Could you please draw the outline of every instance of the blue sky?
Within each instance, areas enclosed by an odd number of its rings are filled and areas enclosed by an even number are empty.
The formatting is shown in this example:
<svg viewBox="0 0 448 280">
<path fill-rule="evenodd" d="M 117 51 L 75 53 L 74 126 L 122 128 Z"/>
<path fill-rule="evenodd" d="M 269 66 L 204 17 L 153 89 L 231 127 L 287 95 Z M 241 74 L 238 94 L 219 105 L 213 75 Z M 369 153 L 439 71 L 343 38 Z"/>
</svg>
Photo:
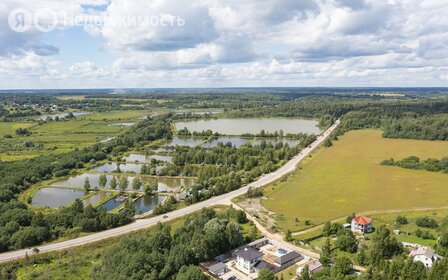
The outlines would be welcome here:
<svg viewBox="0 0 448 280">
<path fill-rule="evenodd" d="M 448 86 L 448 2 L 437 0 L 228 0 L 151 0 L 73 0 L 69 1 L 49 0 L 4 0 L 0 6 L 0 88 L 83 88 L 124 87 L 224 87 L 259 86 Z M 51 32 L 41 32 L 33 21 L 24 32 L 16 32 L 9 24 L 15 20 L 17 8 L 25 9 L 31 17 L 39 15 L 39 24 L 53 23 Z M 74 24 L 63 19 L 81 19 Z"/>
</svg>

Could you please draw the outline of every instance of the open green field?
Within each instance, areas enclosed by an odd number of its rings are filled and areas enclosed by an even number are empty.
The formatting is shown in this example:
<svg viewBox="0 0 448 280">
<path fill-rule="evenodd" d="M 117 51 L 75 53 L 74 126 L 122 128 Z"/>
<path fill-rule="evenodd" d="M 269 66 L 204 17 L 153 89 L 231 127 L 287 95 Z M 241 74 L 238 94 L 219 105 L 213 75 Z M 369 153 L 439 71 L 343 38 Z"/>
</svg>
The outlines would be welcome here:
<svg viewBox="0 0 448 280">
<path fill-rule="evenodd" d="M 118 135 L 125 127 L 112 125 L 122 123 L 134 123 L 138 121 L 140 117 L 151 113 L 151 111 L 145 111 L 134 110 L 130 111 L 93 112 L 84 116 L 80 116 L 73 120 L 54 122 L 47 122 L 40 125 L 36 122 L 29 121 L 0 123 L 0 160 L 17 160 L 52 153 L 62 153 L 70 151 L 76 148 L 81 148 L 90 146 L 104 139 Z M 15 135 L 15 130 L 19 128 L 27 128 L 33 133 L 29 136 L 19 136 Z M 23 148 L 22 146 L 25 141 L 31 141 L 35 144 L 43 144 L 42 148 Z M 2 137 L 6 134 L 10 134 L 14 137 L 8 140 Z"/>
<path fill-rule="evenodd" d="M 289 228 L 294 231 L 340 217 L 347 216 L 354 212 L 395 209 L 409 209 L 419 207 L 435 207 L 448 206 L 448 174 L 405 169 L 398 167 L 383 166 L 379 163 L 385 159 L 393 158 L 400 159 L 410 156 L 417 156 L 421 158 L 441 158 L 448 155 L 448 142 L 392 139 L 385 139 L 381 137 L 381 131 L 375 130 L 361 130 L 346 133 L 339 141 L 335 141 L 333 147 L 327 148 L 322 148 L 301 166 L 301 170 L 293 175 L 286 181 L 265 188 L 265 192 L 268 199 L 262 201 L 263 206 L 279 214 L 278 225 L 283 229 Z M 304 220 L 308 220 L 312 223 L 305 227 Z"/>
</svg>

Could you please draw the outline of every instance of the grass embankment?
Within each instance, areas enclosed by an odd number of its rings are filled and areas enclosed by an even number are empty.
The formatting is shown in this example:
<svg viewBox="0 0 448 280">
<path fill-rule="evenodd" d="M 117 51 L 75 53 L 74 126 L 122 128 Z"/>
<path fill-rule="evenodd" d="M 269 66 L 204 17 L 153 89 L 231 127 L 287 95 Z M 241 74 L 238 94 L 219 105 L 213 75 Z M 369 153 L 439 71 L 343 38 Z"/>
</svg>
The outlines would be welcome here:
<svg viewBox="0 0 448 280">
<path fill-rule="evenodd" d="M 279 214 L 278 224 L 280 228 L 295 231 L 348 215 L 354 212 L 397 209 L 411 210 L 411 208 L 448 206 L 448 174 L 405 169 L 399 167 L 381 166 L 381 160 L 392 158 L 400 159 L 410 156 L 416 156 L 422 158 L 440 158 L 448 155 L 448 142 L 392 139 L 385 139 L 381 137 L 381 131 L 375 130 L 363 130 L 349 132 L 343 136 L 329 148 L 322 148 L 302 165 L 300 170 L 283 182 L 279 182 L 265 188 L 265 193 L 268 199 L 262 201 L 263 206 Z"/>
</svg>

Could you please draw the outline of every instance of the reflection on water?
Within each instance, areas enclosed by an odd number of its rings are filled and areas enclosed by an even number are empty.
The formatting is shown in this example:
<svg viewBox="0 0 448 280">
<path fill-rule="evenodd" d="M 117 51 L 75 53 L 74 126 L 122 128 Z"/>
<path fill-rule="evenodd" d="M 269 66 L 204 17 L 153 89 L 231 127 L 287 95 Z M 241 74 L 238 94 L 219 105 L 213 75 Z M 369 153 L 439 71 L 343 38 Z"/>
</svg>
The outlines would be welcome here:
<svg viewBox="0 0 448 280">
<path fill-rule="evenodd" d="M 204 140 L 199 138 L 193 137 L 183 137 L 173 136 L 173 139 L 166 145 L 169 146 L 184 146 L 193 147 L 198 145 L 202 143 L 203 141 Z"/>
<path fill-rule="evenodd" d="M 250 139 L 241 138 L 237 137 L 219 137 L 215 139 L 213 139 L 211 140 L 202 145 L 202 147 L 207 148 L 215 147 L 219 144 L 217 143 L 221 143 L 225 144 L 229 142 L 233 144 L 231 145 L 234 146 L 237 148 L 238 148 L 246 143 L 250 141 Z"/>
<path fill-rule="evenodd" d="M 159 192 L 178 191 L 182 187 L 188 187 L 192 186 L 195 182 L 195 178 L 182 178 L 160 177 L 141 177 L 142 183 L 143 185 L 147 183 L 152 184 L 157 183 L 158 185 Z M 100 189 L 99 184 L 99 180 L 100 174 L 88 174 L 86 173 L 81 175 L 69 177 L 68 179 L 56 182 L 51 186 L 60 187 L 83 188 L 84 186 L 85 180 L 88 176 L 91 188 L 95 188 Z M 122 175 L 128 180 L 127 190 L 132 190 L 132 182 L 135 176 L 126 176 Z M 110 183 L 112 179 L 113 175 L 106 174 L 107 181 L 105 189 L 111 189 Z M 115 176 L 119 185 L 120 177 L 122 176 Z M 119 187 L 117 185 L 117 190 Z"/>
<path fill-rule="evenodd" d="M 46 206 L 52 208 L 58 208 L 62 206 L 65 206 L 73 202 L 77 199 L 81 198 L 88 194 L 88 192 L 83 190 L 64 189 L 58 188 L 43 188 L 38 190 L 32 199 L 31 205 L 36 206 L 44 207 Z"/>
<path fill-rule="evenodd" d="M 83 200 L 84 206 L 90 205 L 95 206 L 99 203 L 103 201 L 107 198 L 112 195 L 112 192 L 97 192 L 97 193 Z"/>
<path fill-rule="evenodd" d="M 60 119 L 66 118 L 69 114 L 70 113 L 63 113 L 59 114 L 53 114 L 43 115 L 39 116 L 36 120 L 47 120 L 47 118 L 52 118 L 54 120 L 57 116 Z M 72 113 L 75 117 L 80 116 L 86 115 L 89 113 L 87 112 L 72 112 Z"/>
<path fill-rule="evenodd" d="M 291 147 L 297 146 L 300 142 L 299 140 L 287 139 L 271 139 L 267 138 L 269 139 L 258 139 L 252 142 L 251 145 L 256 146 L 254 145 L 259 145 L 264 141 L 268 144 L 270 143 L 274 145 L 278 143 L 288 144 Z"/>
<path fill-rule="evenodd" d="M 129 163 L 125 164 L 120 164 L 119 166 L 120 172 L 131 172 L 140 173 L 141 171 L 142 165 L 140 164 L 136 164 Z M 117 171 L 118 164 L 114 163 L 107 163 L 92 169 L 92 171 L 100 172 L 102 173 L 113 172 Z"/>
<path fill-rule="evenodd" d="M 163 196 L 147 196 L 145 195 L 135 201 L 134 204 L 135 213 L 138 214 L 147 212 L 152 210 L 165 199 Z"/>
<path fill-rule="evenodd" d="M 321 132 L 318 126 L 318 121 L 312 120 L 278 118 L 277 118 L 268 118 L 264 119 L 216 119 L 181 122 L 175 123 L 177 131 L 185 127 L 192 132 L 200 132 L 208 130 L 224 135 L 241 135 L 245 133 L 256 134 L 260 133 L 261 130 L 271 133 L 282 130 L 285 133 L 299 133 L 318 134 Z"/>
<path fill-rule="evenodd" d="M 120 206 L 125 202 L 123 201 L 118 200 L 115 198 L 113 198 L 108 201 L 100 206 L 98 207 L 102 207 L 106 209 L 106 211 L 110 211 Z"/>
<path fill-rule="evenodd" d="M 150 163 L 152 159 L 154 159 L 159 161 L 170 162 L 171 164 L 172 160 L 172 156 L 158 155 L 150 155 L 134 154 L 130 154 L 123 158 L 126 162 L 133 162 Z"/>
</svg>

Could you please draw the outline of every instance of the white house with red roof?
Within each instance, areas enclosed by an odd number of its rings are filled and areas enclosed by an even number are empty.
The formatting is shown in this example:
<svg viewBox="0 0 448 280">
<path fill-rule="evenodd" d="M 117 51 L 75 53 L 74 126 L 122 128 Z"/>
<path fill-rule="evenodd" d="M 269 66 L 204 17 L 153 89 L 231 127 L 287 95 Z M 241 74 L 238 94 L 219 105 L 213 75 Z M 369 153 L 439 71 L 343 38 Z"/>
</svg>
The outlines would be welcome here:
<svg viewBox="0 0 448 280">
<path fill-rule="evenodd" d="M 351 229 L 353 232 L 368 233 L 372 232 L 373 228 L 372 223 L 372 219 L 364 216 L 356 216 L 356 217 L 352 219 L 351 225 Z"/>
</svg>

